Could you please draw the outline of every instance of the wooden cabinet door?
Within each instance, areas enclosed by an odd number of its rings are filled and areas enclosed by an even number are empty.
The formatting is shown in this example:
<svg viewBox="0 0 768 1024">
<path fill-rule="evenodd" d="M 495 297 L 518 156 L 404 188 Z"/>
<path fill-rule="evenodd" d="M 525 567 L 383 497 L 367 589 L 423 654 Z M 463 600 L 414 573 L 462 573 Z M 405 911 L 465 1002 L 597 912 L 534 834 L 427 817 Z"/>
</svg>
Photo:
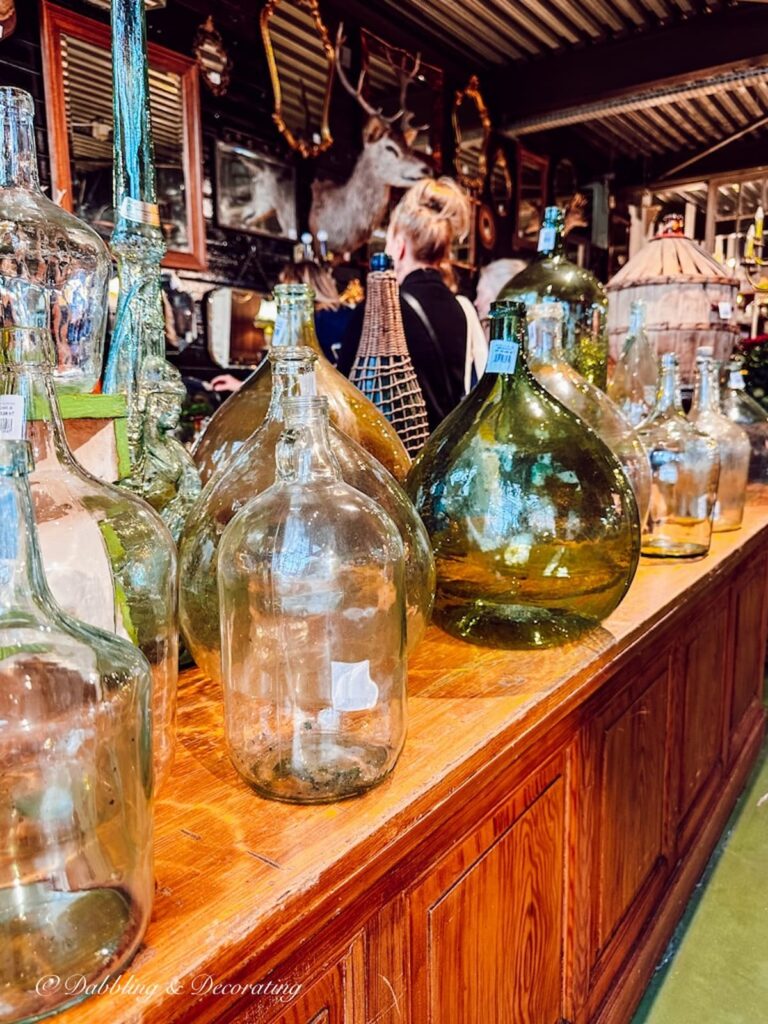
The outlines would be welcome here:
<svg viewBox="0 0 768 1024">
<path fill-rule="evenodd" d="M 768 583 L 768 561 L 763 558 L 733 586 L 733 632 L 734 640 L 732 693 L 729 718 L 731 737 L 729 760 L 733 760 L 739 753 L 744 736 L 749 727 L 749 711 L 759 715 L 762 698 L 766 649 L 766 587 Z"/>
<path fill-rule="evenodd" d="M 671 649 L 662 650 L 648 668 L 630 667 L 626 684 L 582 731 L 574 751 L 575 772 L 571 785 L 571 810 L 573 823 L 573 898 L 569 915 L 570 944 L 569 987 L 576 1006 L 599 1004 L 619 964 L 627 956 L 652 911 L 670 868 L 671 833 L 668 816 Z"/>
<path fill-rule="evenodd" d="M 412 1021 L 423 1024 L 557 1024 L 562 1018 L 564 783 L 558 768 L 550 767 L 515 793 L 502 807 L 441 861 L 411 893 Z"/>
<path fill-rule="evenodd" d="M 677 733 L 678 739 L 674 752 L 676 763 L 673 815 L 678 825 L 678 853 L 687 846 L 706 809 L 707 801 L 713 797 L 722 773 L 725 710 L 728 688 L 728 601 L 722 594 L 720 598 L 704 610 L 686 638 L 681 642 L 680 667 L 675 693 Z"/>
</svg>

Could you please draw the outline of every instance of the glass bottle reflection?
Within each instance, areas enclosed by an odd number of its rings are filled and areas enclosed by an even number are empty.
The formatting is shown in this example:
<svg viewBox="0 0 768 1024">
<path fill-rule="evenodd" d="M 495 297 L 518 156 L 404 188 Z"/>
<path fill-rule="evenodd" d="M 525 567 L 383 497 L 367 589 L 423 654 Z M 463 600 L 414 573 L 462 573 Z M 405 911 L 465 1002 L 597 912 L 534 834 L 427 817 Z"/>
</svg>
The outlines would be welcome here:
<svg viewBox="0 0 768 1024">
<path fill-rule="evenodd" d="M 408 477 L 407 487 L 424 519 L 435 553 L 438 578 L 434 618 L 446 631 L 475 642 L 508 647 L 541 647 L 570 640 L 606 617 L 620 603 L 633 577 L 639 557 L 640 527 L 634 494 L 618 460 L 591 428 L 546 392 L 528 369 L 526 354 L 525 307 L 520 303 L 494 303 L 491 310 L 491 351 L 483 379 L 431 437 Z"/>
<path fill-rule="evenodd" d="M 567 259 L 564 241 L 564 213 L 557 207 L 547 207 L 539 237 L 538 251 L 531 263 L 507 283 L 500 293 L 500 298 L 524 302 L 528 309 L 549 297 L 562 302 L 566 311 L 563 341 L 565 358 L 574 368 L 592 384 L 605 390 L 607 379 L 608 345 L 607 324 L 607 295 L 604 288 L 592 273 Z"/>
<path fill-rule="evenodd" d="M 337 427 L 372 454 L 399 480 L 403 480 L 410 466 L 410 460 L 395 430 L 378 409 L 352 384 L 332 366 L 322 353 L 314 328 L 314 293 L 305 285 L 277 285 L 274 290 L 277 306 L 277 319 L 271 346 L 310 347 L 317 355 L 317 392 L 328 397 L 332 420 Z M 193 452 L 203 483 L 235 453 L 266 417 L 272 393 L 270 361 L 264 360 L 238 391 L 227 400 L 214 415 Z"/>
<path fill-rule="evenodd" d="M 107 290 L 112 264 L 106 245 L 92 228 L 51 201 L 40 189 L 35 146 L 33 97 L 28 93 L 11 87 L 0 87 L 0 294 L 0 325 L 50 329 L 55 343 L 54 372 L 58 389 L 91 392 L 100 380 L 107 313 Z"/>
<path fill-rule="evenodd" d="M 49 332 L 18 328 L 0 330 L 0 394 L 18 408 L 17 430 L 31 442 L 35 463 L 30 480 L 43 560 L 51 592 L 66 612 L 92 625 L 132 640 L 146 656 L 152 670 L 155 765 L 158 787 L 165 781 L 173 761 L 178 660 L 175 545 L 161 520 L 143 500 L 94 478 L 77 463 L 68 446 L 51 377 L 52 343 Z"/>
<path fill-rule="evenodd" d="M 649 460 L 642 443 L 612 401 L 596 386 L 591 384 L 564 360 L 561 343 L 563 308 L 557 301 L 534 305 L 529 312 L 528 339 L 529 343 L 528 362 L 531 372 L 541 385 L 571 411 L 590 425 L 619 459 L 633 489 L 642 521 L 647 513 L 650 496 L 651 481 Z"/>
<path fill-rule="evenodd" d="M 686 418 L 682 408 L 677 356 L 667 352 L 661 359 L 661 377 L 656 406 L 650 417 L 641 425 L 639 432 L 650 458 L 652 477 L 651 503 L 643 534 L 642 554 L 652 557 L 687 558 L 701 557 L 709 551 L 720 467 L 717 443 L 702 433 Z"/>
<path fill-rule="evenodd" d="M 751 450 L 748 479 L 750 483 L 764 484 L 768 483 L 768 414 L 762 407 L 746 390 L 743 367 L 743 358 L 733 358 L 726 366 L 726 382 L 721 392 L 721 406 L 723 414 L 732 422 L 737 424 L 745 430 L 750 442 Z"/>
<path fill-rule="evenodd" d="M 637 300 L 631 303 L 629 328 L 622 352 L 615 366 L 608 388 L 608 394 L 631 425 L 636 427 L 649 416 L 655 406 L 659 379 L 659 365 L 655 351 L 645 330 L 646 309 L 644 301 Z"/>
<path fill-rule="evenodd" d="M 721 414 L 719 403 L 719 376 L 718 365 L 711 357 L 699 355 L 696 360 L 695 384 L 693 401 L 689 416 L 690 420 L 699 431 L 716 441 L 719 450 L 720 466 L 716 505 L 713 515 L 713 531 L 719 532 L 737 529 L 742 525 L 750 457 L 750 442 L 745 431 Z"/>
<path fill-rule="evenodd" d="M 73 991 L 66 980 L 81 979 L 83 986 L 96 987 L 126 966 L 138 949 L 149 920 L 153 894 L 151 810 L 152 782 L 150 675 L 146 661 L 134 646 L 64 615 L 48 590 L 39 552 L 27 477 L 28 443 L 0 440 L 0 797 L 0 1014 L 5 1021 L 34 1021 L 82 998 L 80 985 Z M 62 980 L 60 985 L 40 985 L 52 975 Z"/>
<path fill-rule="evenodd" d="M 228 525 L 221 540 L 219 577 L 226 736 L 236 770 L 262 795 L 293 802 L 318 803 L 355 795 L 379 782 L 391 771 L 403 745 L 406 725 L 404 551 L 396 526 L 378 505 L 343 481 L 328 432 L 327 399 L 310 397 L 285 400 L 286 426 L 277 447 L 277 481 L 262 494 L 250 501 Z"/>
<path fill-rule="evenodd" d="M 246 502 L 275 483 L 275 449 L 284 425 L 284 403 L 287 398 L 315 394 L 317 356 L 312 349 L 278 347 L 270 351 L 272 398 L 265 421 L 223 468 L 213 474 L 189 517 L 180 550 L 180 613 L 183 635 L 199 667 L 212 679 L 221 679 L 217 563 L 220 539 L 228 523 Z M 406 550 L 406 590 L 408 643 L 410 651 L 419 643 L 430 617 L 434 593 L 434 563 L 427 533 L 410 500 L 391 475 L 361 447 L 331 424 L 330 433 L 335 457 L 339 463 L 344 481 L 369 496 L 388 513 L 398 528 Z"/>
</svg>

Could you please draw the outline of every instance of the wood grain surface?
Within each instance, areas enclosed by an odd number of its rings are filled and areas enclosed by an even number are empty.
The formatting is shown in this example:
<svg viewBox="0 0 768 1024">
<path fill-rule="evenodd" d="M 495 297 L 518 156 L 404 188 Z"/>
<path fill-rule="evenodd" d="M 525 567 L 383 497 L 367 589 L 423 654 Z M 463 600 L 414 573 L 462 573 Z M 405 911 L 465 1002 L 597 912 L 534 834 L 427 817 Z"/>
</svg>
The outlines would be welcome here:
<svg viewBox="0 0 768 1024">
<path fill-rule="evenodd" d="M 577 644 L 533 653 L 484 649 L 459 642 L 433 627 L 413 658 L 409 675 L 409 732 L 404 752 L 391 778 L 362 798 L 333 805 L 307 808 L 271 803 L 256 796 L 232 769 L 223 743 L 221 698 L 216 686 L 191 670 L 180 681 L 176 768 L 156 807 L 156 901 L 145 944 L 124 977 L 136 990 L 106 992 L 56 1018 L 63 1024 L 172 1024 L 177 1021 L 262 1020 L 261 1012 L 234 1015 L 237 993 L 209 991 L 235 977 L 262 981 L 283 964 L 300 961 L 311 941 L 312 954 L 328 966 L 319 988 L 303 990 L 301 1013 L 284 1021 L 305 1020 L 411 1020 L 401 1009 L 405 950 L 377 940 L 375 927 L 356 943 L 336 949 L 316 938 L 353 905 L 379 913 L 383 935 L 387 917 L 403 917 L 401 905 L 376 906 L 378 887 L 387 887 L 392 899 L 401 889 L 398 873 L 426 847 L 449 848 L 453 822 L 443 808 L 504 797 L 504 780 L 493 794 L 493 766 L 553 755 L 599 696 L 605 679 L 628 672 L 639 680 L 604 719 L 599 736 L 576 737 L 575 744 L 602 745 L 608 799 L 625 828 L 642 830 L 640 846 L 603 887 L 601 914 L 591 924 L 569 908 L 567 920 L 581 943 L 583 927 L 596 929 L 598 949 L 608 941 L 618 916 L 669 845 L 659 822 L 659 781 L 669 768 L 653 732 L 663 732 L 667 674 L 642 676 L 642 662 L 658 630 L 673 634 L 691 608 L 739 566 L 748 564 L 768 549 L 768 505 L 748 506 L 742 531 L 716 536 L 708 559 L 681 564 L 643 563 L 625 601 L 608 621 Z M 457 856 L 494 878 L 510 870 L 524 887 L 539 889 L 545 919 L 558 914 L 552 894 L 562 880 L 543 860 L 518 865 L 518 848 L 539 839 L 539 856 L 563 842 L 563 802 L 579 810 L 580 784 L 590 786 L 602 772 L 593 765 L 564 781 L 560 766 L 545 771 L 519 806 L 491 818 L 487 855 L 475 839 L 449 853 L 453 872 Z M 392 974 L 370 984 L 364 1001 L 379 1008 L 365 1018 L 352 1011 L 363 996 L 341 986 L 349 966 L 365 950 Z M 739 658 L 729 712 L 736 721 L 756 697 L 755 649 Z M 516 993 L 519 1021 L 557 1020 L 550 985 L 540 991 Z M 692 749 L 679 772 L 684 803 L 715 754 L 708 735 L 702 749 Z M 432 911 L 443 935 L 431 953 L 448 966 L 457 943 L 474 941 L 451 930 L 449 901 Z M 652 816 L 642 819 L 627 792 L 610 784 L 610 769 L 630 772 L 626 748 L 643 770 L 634 790 Z M 524 943 L 549 971 L 546 946 L 561 940 L 532 921 Z M 765 613 L 758 586 L 743 590 L 740 614 L 751 623 Z M 589 975 L 591 954 L 585 947 L 564 965 L 576 988 Z M 483 890 L 470 875 L 450 900 L 483 903 Z M 585 829 L 608 828 L 596 809 L 585 813 Z M 631 730 L 631 746 L 612 743 L 611 728 Z M 430 908 L 429 891 L 416 888 L 410 905 Z M 573 902 L 588 898 L 582 881 L 577 880 Z M 622 856 L 622 837 L 615 831 L 610 849 Z M 501 940 L 508 923 L 490 918 Z M 483 772 L 484 788 L 474 793 L 473 782 Z"/>
</svg>

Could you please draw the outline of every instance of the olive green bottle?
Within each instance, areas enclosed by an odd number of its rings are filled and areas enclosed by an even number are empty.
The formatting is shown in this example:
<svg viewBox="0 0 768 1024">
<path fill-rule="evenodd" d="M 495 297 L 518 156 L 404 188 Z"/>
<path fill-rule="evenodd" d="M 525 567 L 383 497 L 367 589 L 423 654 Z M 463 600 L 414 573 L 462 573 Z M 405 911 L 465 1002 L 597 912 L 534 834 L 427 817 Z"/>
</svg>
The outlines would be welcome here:
<svg viewBox="0 0 768 1024">
<path fill-rule="evenodd" d="M 634 494 L 617 458 L 589 426 L 552 396 L 536 380 L 527 365 L 525 306 L 516 302 L 496 302 L 491 309 L 491 343 L 486 372 L 474 389 L 434 432 L 409 474 L 406 486 L 426 524 L 436 558 L 437 588 L 433 619 L 448 632 L 476 643 L 515 648 L 545 647 L 573 639 L 608 616 L 622 600 L 634 576 L 640 553 L 640 523 Z"/>
</svg>

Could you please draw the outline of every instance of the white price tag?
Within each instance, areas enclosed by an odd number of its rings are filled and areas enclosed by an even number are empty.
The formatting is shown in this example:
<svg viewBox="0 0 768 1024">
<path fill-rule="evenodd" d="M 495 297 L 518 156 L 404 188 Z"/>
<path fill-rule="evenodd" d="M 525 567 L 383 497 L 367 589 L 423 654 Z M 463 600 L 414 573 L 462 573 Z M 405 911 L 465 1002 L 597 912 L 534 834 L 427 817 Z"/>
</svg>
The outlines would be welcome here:
<svg viewBox="0 0 768 1024">
<path fill-rule="evenodd" d="M 147 203 L 128 197 L 124 197 L 120 206 L 120 214 L 124 217 L 137 223 L 143 223 L 151 226 L 160 227 L 160 222 L 159 209 L 157 205 Z"/>
<path fill-rule="evenodd" d="M 485 373 L 511 373 L 515 371 L 519 349 L 519 344 L 511 340 L 494 339 L 490 343 L 489 352 Z"/>
<path fill-rule="evenodd" d="M 540 228 L 538 243 L 538 252 L 551 251 L 555 248 L 556 240 L 556 229 L 553 227 L 545 227 Z"/>
<path fill-rule="evenodd" d="M 719 317 L 724 320 L 730 320 L 732 313 L 732 303 L 725 301 L 721 301 L 718 305 Z"/>
<path fill-rule="evenodd" d="M 19 395 L 1 395 L 0 400 L 0 440 L 20 441 L 25 439 L 24 398 Z"/>
</svg>

